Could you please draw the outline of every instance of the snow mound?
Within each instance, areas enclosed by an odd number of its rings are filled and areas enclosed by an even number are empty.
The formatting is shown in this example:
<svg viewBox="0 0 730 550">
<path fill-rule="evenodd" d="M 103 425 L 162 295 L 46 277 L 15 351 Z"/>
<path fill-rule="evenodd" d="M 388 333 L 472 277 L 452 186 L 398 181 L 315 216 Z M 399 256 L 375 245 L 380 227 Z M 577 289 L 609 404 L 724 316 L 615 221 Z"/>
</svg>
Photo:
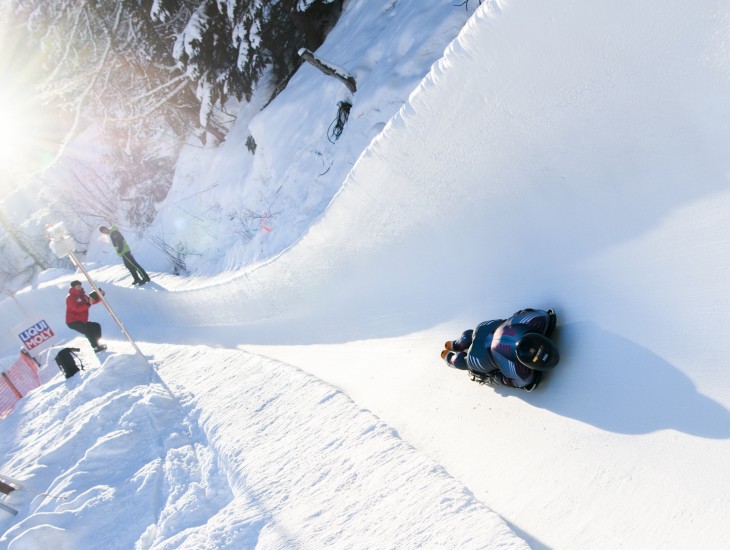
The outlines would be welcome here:
<svg viewBox="0 0 730 550">
<path fill-rule="evenodd" d="M 49 497 L 21 491 L 12 493 L 8 503 L 21 509 L 25 518 L 8 529 L 0 539 L 9 549 L 39 547 L 51 540 L 62 547 L 147 548 L 296 548 L 349 547 L 528 548 L 500 519 L 438 465 L 400 439 L 394 431 L 339 390 L 290 365 L 241 351 L 159 345 L 150 347 L 156 371 L 136 356 L 113 354 L 100 366 L 87 357 L 88 369 L 66 381 L 59 375 L 28 397 L 3 426 L 4 439 L 0 451 L 8 459 L 3 468 L 25 470 L 27 486 L 48 487 Z M 162 379 L 174 378 L 174 392 Z M 28 462 L 35 458 L 35 464 L 29 473 Z"/>
</svg>

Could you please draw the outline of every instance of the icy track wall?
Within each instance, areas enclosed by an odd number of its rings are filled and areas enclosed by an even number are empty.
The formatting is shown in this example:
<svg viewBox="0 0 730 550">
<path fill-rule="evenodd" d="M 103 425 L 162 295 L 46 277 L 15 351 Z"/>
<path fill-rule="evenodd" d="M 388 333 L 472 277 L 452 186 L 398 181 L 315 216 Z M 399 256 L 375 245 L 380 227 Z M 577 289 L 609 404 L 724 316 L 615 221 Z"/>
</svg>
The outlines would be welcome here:
<svg viewBox="0 0 730 550">
<path fill-rule="evenodd" d="M 692 210 L 707 200 L 726 204 L 730 110 L 728 106 L 728 56 L 717 2 L 702 2 L 685 14 L 678 2 L 662 7 L 652 2 L 622 10 L 617 5 L 591 6 L 531 2 L 508 6 L 498 15 L 483 6 L 395 118 L 362 155 L 324 217 L 296 245 L 270 263 L 243 275 L 236 283 L 175 296 L 188 325 L 241 324 L 241 342 L 339 341 L 415 331 L 463 313 L 474 314 L 488 308 L 502 312 L 523 304 L 553 304 L 575 320 L 597 318 L 606 328 L 626 335 L 625 318 L 652 325 L 663 339 L 648 343 L 659 350 L 665 341 L 677 342 L 686 326 L 654 313 L 673 300 L 673 318 L 693 323 L 728 299 L 723 264 L 676 269 L 675 258 L 694 256 L 699 237 L 722 253 L 729 245 L 716 229 L 720 208 L 698 220 Z M 699 285 L 711 285 L 720 293 L 679 301 L 672 289 Z M 198 307 L 210 298 L 217 306 L 211 310 Z M 395 320 L 385 326 L 378 320 L 390 316 Z M 671 247 L 660 238 L 672 236 Z"/>
<path fill-rule="evenodd" d="M 604 328 L 626 335 L 625 318 L 654 326 L 644 343 L 654 350 L 681 339 L 685 328 L 672 319 L 698 322 L 728 300 L 727 267 L 704 260 L 695 268 L 672 270 L 674 257 L 695 254 L 696 237 L 726 256 L 729 244 L 712 228 L 725 219 L 730 125 L 727 36 L 718 2 L 699 2 L 688 12 L 680 2 L 595 6 L 534 1 L 502 6 L 485 2 L 398 114 L 362 155 L 324 216 L 300 241 L 277 258 L 227 284 L 191 291 L 155 294 L 118 289 L 120 314 L 131 307 L 158 320 L 147 334 L 150 339 L 165 339 L 177 324 L 214 331 L 216 325 L 238 326 L 241 343 L 298 343 L 333 342 L 409 333 L 461 316 L 474 318 L 486 309 L 504 314 L 527 303 L 560 307 L 564 319 L 600 321 Z M 671 289 L 710 284 L 718 292 L 678 301 Z M 711 218 L 695 219 L 692 207 L 710 199 L 718 205 Z M 674 299 L 673 317 L 658 317 L 652 313 Z M 668 247 L 656 234 L 678 237 Z M 711 358 L 720 350 L 705 347 L 702 353 Z M 653 262 L 641 263 L 648 250 Z"/>
</svg>

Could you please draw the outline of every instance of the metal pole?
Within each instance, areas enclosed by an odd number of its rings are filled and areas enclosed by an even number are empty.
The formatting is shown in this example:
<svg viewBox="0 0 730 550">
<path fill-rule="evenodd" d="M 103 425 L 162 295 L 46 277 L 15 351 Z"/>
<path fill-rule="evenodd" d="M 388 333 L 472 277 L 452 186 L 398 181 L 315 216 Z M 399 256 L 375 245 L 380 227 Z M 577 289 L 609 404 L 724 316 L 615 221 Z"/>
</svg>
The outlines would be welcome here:
<svg viewBox="0 0 730 550">
<path fill-rule="evenodd" d="M 97 294 L 108 311 L 127 339 L 139 355 L 149 364 L 146 358 L 131 336 L 127 331 L 120 319 L 119 319 L 102 293 L 81 263 L 76 257 L 73 252 L 67 252 L 72 261 L 83 273 L 91 286 Z"/>
</svg>

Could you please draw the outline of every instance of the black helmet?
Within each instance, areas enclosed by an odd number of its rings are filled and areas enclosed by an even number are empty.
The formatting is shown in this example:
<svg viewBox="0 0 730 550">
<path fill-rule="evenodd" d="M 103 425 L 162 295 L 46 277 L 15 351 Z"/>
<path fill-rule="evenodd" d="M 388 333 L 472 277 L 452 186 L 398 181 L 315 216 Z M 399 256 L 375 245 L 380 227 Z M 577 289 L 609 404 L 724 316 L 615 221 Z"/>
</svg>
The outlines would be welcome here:
<svg viewBox="0 0 730 550">
<path fill-rule="evenodd" d="M 521 364 L 531 369 L 542 371 L 551 369 L 559 362 L 559 354 L 555 345 L 546 337 L 537 333 L 529 333 L 522 336 L 515 346 L 516 357 Z"/>
</svg>

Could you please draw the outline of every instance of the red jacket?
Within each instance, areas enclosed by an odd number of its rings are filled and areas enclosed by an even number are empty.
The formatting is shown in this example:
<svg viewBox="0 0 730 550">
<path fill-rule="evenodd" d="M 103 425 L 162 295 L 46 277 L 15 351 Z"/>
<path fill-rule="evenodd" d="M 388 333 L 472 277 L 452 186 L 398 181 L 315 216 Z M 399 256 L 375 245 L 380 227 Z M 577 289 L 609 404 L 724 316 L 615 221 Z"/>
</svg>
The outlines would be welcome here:
<svg viewBox="0 0 730 550">
<path fill-rule="evenodd" d="M 68 295 L 66 299 L 66 323 L 80 321 L 84 323 L 88 322 L 88 314 L 90 306 L 90 301 L 83 289 L 78 289 L 71 287 Z"/>
</svg>

